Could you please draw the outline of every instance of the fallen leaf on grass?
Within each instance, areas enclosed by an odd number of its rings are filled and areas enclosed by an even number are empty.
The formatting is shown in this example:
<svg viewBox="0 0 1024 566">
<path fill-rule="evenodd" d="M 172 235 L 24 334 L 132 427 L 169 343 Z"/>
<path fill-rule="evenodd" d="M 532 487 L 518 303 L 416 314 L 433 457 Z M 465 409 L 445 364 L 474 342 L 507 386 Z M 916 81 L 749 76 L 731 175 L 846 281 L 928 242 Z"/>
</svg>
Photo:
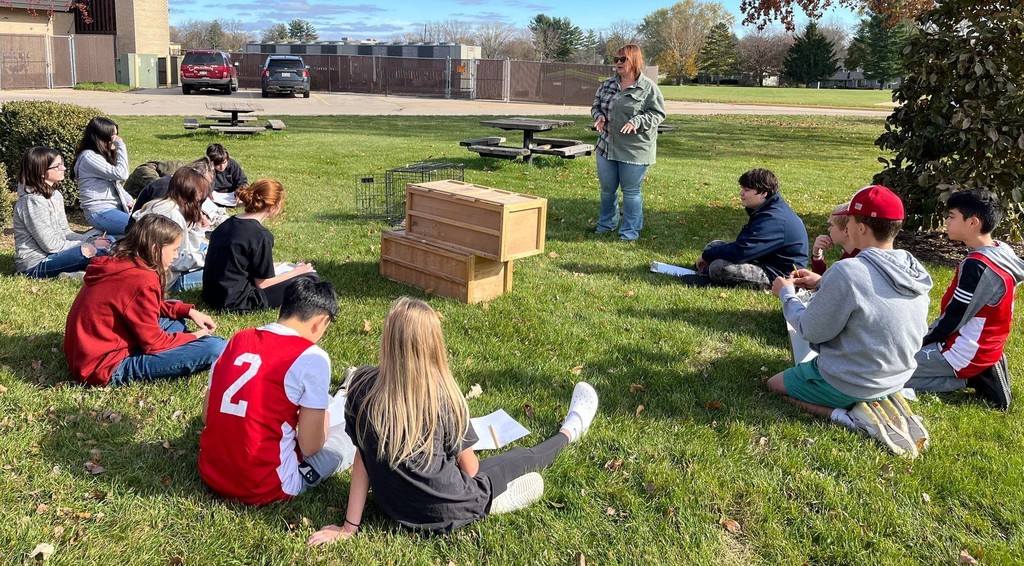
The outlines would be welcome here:
<svg viewBox="0 0 1024 566">
<path fill-rule="evenodd" d="M 546 501 L 546 502 L 551 508 L 560 509 L 566 506 L 562 503 L 553 501 Z"/>
<path fill-rule="evenodd" d="M 579 566 L 586 566 L 587 562 L 584 554 L 580 553 L 578 559 L 579 557 Z"/>
<path fill-rule="evenodd" d="M 741 525 L 736 521 L 730 518 L 724 517 L 718 522 L 724 529 L 733 534 L 741 533 Z"/>
<path fill-rule="evenodd" d="M 36 513 L 41 515 L 42 514 L 46 513 L 48 510 L 48 506 L 45 504 L 39 504 L 36 509 Z"/>
<path fill-rule="evenodd" d="M 34 294 L 39 294 L 40 292 L 40 288 L 37 286 L 32 286 L 30 289 L 30 291 Z"/>
<path fill-rule="evenodd" d="M 373 328 L 369 319 L 364 319 L 364 324 L 362 329 L 362 333 L 369 334 L 373 332 Z"/>
<path fill-rule="evenodd" d="M 656 485 L 652 482 L 646 482 L 644 485 L 644 489 L 649 493 L 654 493 L 657 489 Z"/>
<path fill-rule="evenodd" d="M 815 440 L 811 438 L 805 438 L 803 442 L 804 446 L 810 447 L 811 446 L 815 443 Z"/>
<path fill-rule="evenodd" d="M 624 295 L 626 297 L 633 297 L 635 294 L 636 293 L 632 290 L 628 290 Z"/>
<path fill-rule="evenodd" d="M 931 499 L 930 495 L 926 493 L 922 493 L 922 499 L 923 503 L 930 503 Z"/>
<path fill-rule="evenodd" d="M 976 564 L 977 560 L 966 550 L 961 550 L 959 557 L 959 562 L 962 564 Z"/>
<path fill-rule="evenodd" d="M 528 403 L 523 405 L 523 410 L 525 415 L 530 418 L 534 417 L 535 413 L 535 412 L 534 408 Z"/>
<path fill-rule="evenodd" d="M 577 376 L 581 374 L 584 368 L 584 366 L 583 365 L 579 365 L 574 367 L 569 370 L 572 374 Z"/>
<path fill-rule="evenodd" d="M 758 439 L 758 444 L 761 448 L 767 446 L 769 439 L 763 436 Z"/>
<path fill-rule="evenodd" d="M 40 370 L 42 364 L 41 360 L 35 360 L 31 362 L 31 368 L 34 370 Z"/>
<path fill-rule="evenodd" d="M 724 406 L 723 402 L 714 401 L 705 403 L 705 408 L 713 410 L 721 410 Z"/>
<path fill-rule="evenodd" d="M 90 459 L 91 458 L 93 462 L 98 462 L 101 456 L 101 451 L 97 448 L 93 448 L 89 450 Z"/>
<path fill-rule="evenodd" d="M 639 404 L 641 405 L 638 405 L 635 411 L 635 416 L 637 417 L 645 410 L 645 406 L 643 404 Z"/>
<path fill-rule="evenodd" d="M 179 410 L 178 410 L 173 413 L 171 417 L 172 421 L 176 421 L 177 420 L 183 415 L 183 411 Z"/>
<path fill-rule="evenodd" d="M 730 294 L 722 292 L 724 293 L 720 293 L 719 297 L 722 298 L 728 298 Z"/>
<path fill-rule="evenodd" d="M 40 562 L 47 560 L 49 556 L 53 554 L 55 550 L 53 545 L 48 543 L 40 543 L 28 554 L 28 558 L 35 561 Z"/>
<path fill-rule="evenodd" d="M 464 398 L 468 399 L 472 399 L 481 396 L 483 392 L 481 387 L 479 383 L 472 385 L 469 391 Z"/>
<path fill-rule="evenodd" d="M 548 254 L 548 256 L 553 259 L 560 257 L 559 256 L 559 254 L 553 251 Z"/>
<path fill-rule="evenodd" d="M 605 465 L 605 469 L 609 471 L 614 472 L 618 471 L 623 465 L 623 459 L 612 459 L 607 461 Z"/>
<path fill-rule="evenodd" d="M 161 477 L 160 483 L 164 486 L 170 486 L 173 482 L 172 478 L 168 475 L 165 475 Z"/>
<path fill-rule="evenodd" d="M 167 566 L 182 566 L 184 563 L 183 559 L 179 556 L 174 556 L 168 559 Z"/>
<path fill-rule="evenodd" d="M 631 392 L 636 393 L 644 392 L 646 391 L 644 387 L 640 384 L 632 383 L 629 387 Z"/>
<path fill-rule="evenodd" d="M 616 509 L 612 507 L 607 507 L 605 513 L 609 516 L 615 516 L 617 513 Z"/>
<path fill-rule="evenodd" d="M 1 395 L 7 392 L 7 388 L 5 386 L 1 385 L 0 386 L 0 395 Z"/>
<path fill-rule="evenodd" d="M 97 475 L 101 474 L 105 472 L 105 468 L 96 463 L 91 461 L 84 462 L 84 467 L 86 471 L 93 475 Z"/>
</svg>

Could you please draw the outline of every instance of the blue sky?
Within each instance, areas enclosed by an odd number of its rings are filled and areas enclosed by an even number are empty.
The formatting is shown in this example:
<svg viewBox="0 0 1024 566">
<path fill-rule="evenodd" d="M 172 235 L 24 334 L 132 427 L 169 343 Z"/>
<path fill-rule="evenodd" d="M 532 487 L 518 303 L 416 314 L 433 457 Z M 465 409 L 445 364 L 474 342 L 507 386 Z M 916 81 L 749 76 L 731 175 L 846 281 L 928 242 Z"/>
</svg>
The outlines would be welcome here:
<svg viewBox="0 0 1024 566">
<path fill-rule="evenodd" d="M 619 20 L 641 21 L 643 17 L 657 9 L 671 5 L 671 0 L 536 0 L 434 0 L 424 1 L 396 0 L 376 0 L 372 2 L 357 0 L 264 0 L 260 2 L 248 0 L 169 0 L 170 18 L 172 26 L 188 20 L 239 20 L 246 30 L 258 33 L 273 24 L 298 18 L 309 20 L 317 29 L 321 40 L 335 40 L 345 37 L 356 39 L 388 39 L 416 29 L 426 22 L 454 19 L 472 22 L 500 21 L 524 28 L 534 15 L 541 13 L 554 17 L 567 17 L 580 28 L 600 30 Z M 853 26 L 858 18 L 848 10 L 834 11 L 825 14 L 825 20 L 835 19 Z M 722 4 L 736 17 L 736 31 L 741 34 L 739 0 L 724 0 Z"/>
</svg>

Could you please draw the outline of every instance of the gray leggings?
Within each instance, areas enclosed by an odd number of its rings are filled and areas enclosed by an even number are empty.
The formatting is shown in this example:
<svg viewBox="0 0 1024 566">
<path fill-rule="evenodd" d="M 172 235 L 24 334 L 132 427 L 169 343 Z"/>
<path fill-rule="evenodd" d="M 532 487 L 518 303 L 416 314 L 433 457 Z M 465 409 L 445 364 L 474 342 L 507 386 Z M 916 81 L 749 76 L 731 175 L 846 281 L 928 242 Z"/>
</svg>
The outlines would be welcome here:
<svg viewBox="0 0 1024 566">
<path fill-rule="evenodd" d="M 714 282 L 725 285 L 761 289 L 769 289 L 772 284 L 772 279 L 759 265 L 747 263 L 735 263 L 719 259 L 711 262 L 707 267 L 706 275 Z M 728 243 L 721 240 L 713 240 L 704 247 L 705 252 Z"/>
<path fill-rule="evenodd" d="M 480 461 L 478 475 L 486 476 L 491 484 L 491 500 L 505 492 L 509 482 L 529 472 L 543 469 L 551 465 L 559 453 L 568 443 L 568 439 L 564 434 L 559 433 L 531 448 L 525 448 L 517 447 L 492 457 Z"/>
</svg>

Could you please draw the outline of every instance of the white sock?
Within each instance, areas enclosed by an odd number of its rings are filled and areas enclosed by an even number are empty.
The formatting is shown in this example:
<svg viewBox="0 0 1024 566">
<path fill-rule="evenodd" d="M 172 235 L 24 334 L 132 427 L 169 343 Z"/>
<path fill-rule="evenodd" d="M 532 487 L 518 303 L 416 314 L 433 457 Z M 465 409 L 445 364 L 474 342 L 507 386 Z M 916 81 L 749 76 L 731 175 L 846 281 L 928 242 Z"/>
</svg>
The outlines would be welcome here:
<svg viewBox="0 0 1024 566">
<path fill-rule="evenodd" d="M 830 418 L 831 420 L 848 428 L 853 429 L 857 429 L 856 425 L 850 416 L 848 410 L 837 408 L 832 411 Z"/>
<path fill-rule="evenodd" d="M 568 430 L 572 435 L 570 441 L 575 440 L 581 436 L 583 425 L 582 418 L 574 411 L 568 414 L 564 420 L 561 428 Z"/>
</svg>

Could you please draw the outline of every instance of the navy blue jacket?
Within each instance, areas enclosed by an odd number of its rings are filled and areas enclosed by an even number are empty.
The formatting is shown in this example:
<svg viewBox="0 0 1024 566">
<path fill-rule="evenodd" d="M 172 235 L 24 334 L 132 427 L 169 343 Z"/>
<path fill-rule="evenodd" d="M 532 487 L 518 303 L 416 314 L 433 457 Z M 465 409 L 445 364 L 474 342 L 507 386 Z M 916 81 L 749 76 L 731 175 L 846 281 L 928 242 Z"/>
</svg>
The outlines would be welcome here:
<svg viewBox="0 0 1024 566">
<path fill-rule="evenodd" d="M 808 238 L 804 224 L 778 192 L 770 197 L 757 209 L 746 209 L 749 219 L 734 242 L 712 248 L 703 254 L 704 259 L 709 263 L 719 258 L 733 263 L 748 263 L 757 265 L 763 268 L 770 278 L 791 273 L 794 267 L 806 268 L 808 260 Z"/>
</svg>

